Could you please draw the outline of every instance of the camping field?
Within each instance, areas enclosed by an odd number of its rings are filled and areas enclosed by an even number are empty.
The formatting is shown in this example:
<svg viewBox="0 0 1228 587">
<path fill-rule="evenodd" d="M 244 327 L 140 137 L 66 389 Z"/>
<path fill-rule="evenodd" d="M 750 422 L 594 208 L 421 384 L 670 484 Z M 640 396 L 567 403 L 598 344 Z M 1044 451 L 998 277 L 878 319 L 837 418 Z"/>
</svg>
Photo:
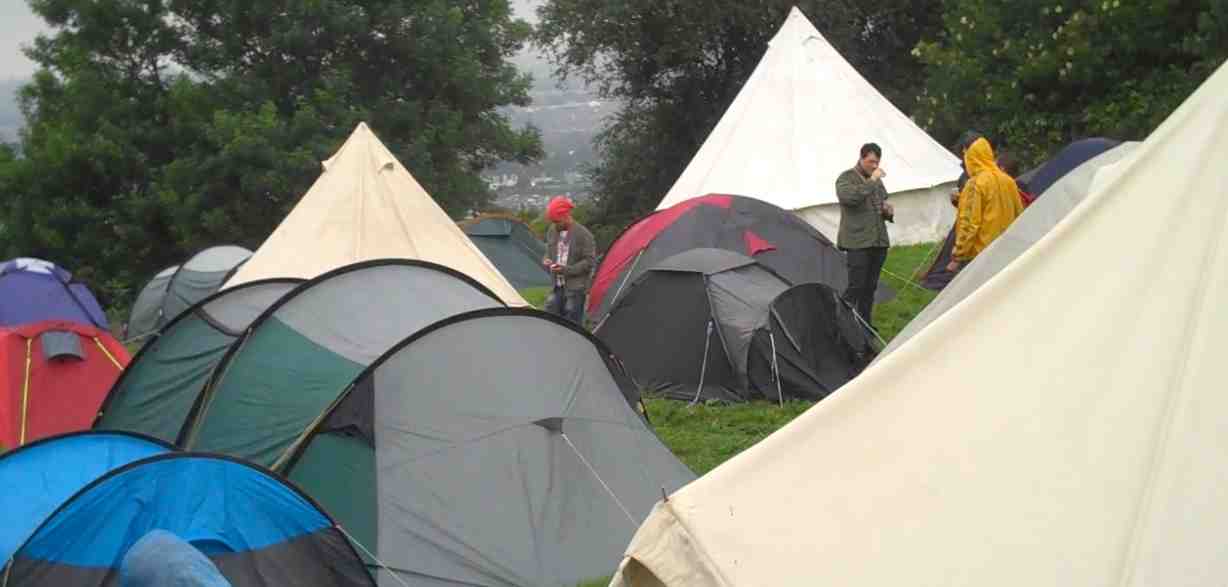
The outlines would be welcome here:
<svg viewBox="0 0 1228 587">
<path fill-rule="evenodd" d="M 697 474 L 702 475 L 770 434 L 810 407 L 813 402 L 793 401 L 781 406 L 770 401 L 736 405 L 706 405 L 688 406 L 685 402 L 648 398 L 646 402 L 648 415 L 656 432 L 675 454 Z M 908 282 L 938 244 L 892 247 L 881 279 L 897 291 L 896 298 L 875 308 L 874 321 L 883 338 L 890 341 L 936 294 Z M 521 291 L 527 301 L 540 308 L 548 291 L 544 288 Z"/>
<path fill-rule="evenodd" d="M 648 416 L 655 431 L 672 452 L 698 475 L 702 475 L 766 437 L 812 406 L 814 402 L 790 401 L 782 406 L 776 403 L 762 402 L 734 405 L 689 405 L 684 402 L 655 398 L 646 398 Z M 875 307 L 874 322 L 882 337 L 889 341 L 935 297 L 935 293 L 908 282 L 929 258 L 940 243 L 891 248 L 881 279 L 897 291 L 895 299 Z M 541 308 L 548 291 L 540 288 L 521 291 L 528 302 Z M 609 577 L 580 584 L 578 587 L 606 587 L 610 581 Z"/>
</svg>

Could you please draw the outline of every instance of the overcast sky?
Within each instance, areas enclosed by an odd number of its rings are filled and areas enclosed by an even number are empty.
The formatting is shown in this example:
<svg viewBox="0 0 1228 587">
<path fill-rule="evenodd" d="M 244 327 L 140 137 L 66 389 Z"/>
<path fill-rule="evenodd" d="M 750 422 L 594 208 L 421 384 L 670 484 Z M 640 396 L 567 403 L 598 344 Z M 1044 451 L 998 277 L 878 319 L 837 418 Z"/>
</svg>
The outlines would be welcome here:
<svg viewBox="0 0 1228 587">
<path fill-rule="evenodd" d="M 31 44 L 36 35 L 49 30 L 43 21 L 33 13 L 25 0 L 0 0 L 0 80 L 26 77 L 33 73 L 35 66 L 21 51 L 22 45 Z M 540 4 L 540 0 L 510 0 L 513 8 L 519 17 L 534 21 L 533 8 Z"/>
<path fill-rule="evenodd" d="M 22 45 L 31 44 L 37 34 L 49 31 L 43 21 L 32 12 L 25 0 L 0 0 L 0 79 L 24 78 L 32 74 L 35 68 L 34 64 L 25 57 L 21 50 Z"/>
</svg>

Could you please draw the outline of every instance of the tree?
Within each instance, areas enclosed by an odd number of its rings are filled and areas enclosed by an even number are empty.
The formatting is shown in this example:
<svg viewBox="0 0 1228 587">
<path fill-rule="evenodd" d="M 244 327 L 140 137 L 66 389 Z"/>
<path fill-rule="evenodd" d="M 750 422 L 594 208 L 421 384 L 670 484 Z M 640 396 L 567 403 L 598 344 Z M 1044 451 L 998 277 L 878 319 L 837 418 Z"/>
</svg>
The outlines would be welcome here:
<svg viewBox="0 0 1228 587">
<path fill-rule="evenodd" d="M 148 275 L 209 245 L 228 241 L 256 248 L 320 174 L 319 162 L 337 149 L 359 121 L 366 121 L 445 209 L 456 215 L 485 203 L 490 197 L 478 173 L 500 159 L 530 163 L 543 155 L 537 131 L 513 129 L 498 107 L 527 104 L 530 81 L 506 60 L 528 40 L 530 26 L 512 18 L 507 0 L 429 1 L 373 0 L 271 0 L 252 4 L 227 0 L 30 0 L 31 7 L 53 27 L 53 35 L 39 38 L 27 54 L 43 68 L 21 94 L 26 119 L 19 173 L 26 181 L 18 201 L 0 204 L 29 222 L 29 234 L 4 236 L 9 249 L 48 257 L 104 282 L 94 284 L 108 302 L 128 301 Z"/>
<path fill-rule="evenodd" d="M 938 16 L 939 0 L 884 0 L 877 2 L 771 0 L 753 3 L 736 0 L 548 0 L 539 10 L 540 23 L 534 39 L 546 50 L 561 77 L 577 76 L 596 86 L 603 96 L 621 101 L 625 106 L 597 138 L 598 162 L 593 171 L 594 190 L 601 203 L 601 220 L 619 225 L 655 207 L 684 168 L 752 72 L 792 6 L 797 5 L 846 59 L 897 105 L 911 106 L 921 77 L 921 62 L 909 53 L 922 36 L 942 24 Z"/>
<path fill-rule="evenodd" d="M 1178 0 L 1022 0 L 1009 2 L 982 0 L 955 0 L 947 3 L 943 29 L 917 45 L 914 53 L 927 64 L 928 80 L 917 100 L 915 119 L 940 139 L 949 141 L 968 127 L 987 133 L 995 144 L 1005 144 L 1026 163 L 1036 163 L 1057 148 L 1079 137 L 1101 136 L 1140 141 L 1166 117 L 1228 56 L 1228 0 L 1189 2 Z"/>
</svg>

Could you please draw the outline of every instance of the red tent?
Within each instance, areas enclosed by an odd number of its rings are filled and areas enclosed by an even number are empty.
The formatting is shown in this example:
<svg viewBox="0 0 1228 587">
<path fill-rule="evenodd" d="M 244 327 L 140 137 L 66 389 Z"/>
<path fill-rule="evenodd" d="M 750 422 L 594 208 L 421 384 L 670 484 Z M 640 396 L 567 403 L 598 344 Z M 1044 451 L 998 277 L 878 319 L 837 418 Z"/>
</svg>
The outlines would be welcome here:
<svg viewBox="0 0 1228 587">
<path fill-rule="evenodd" d="M 110 333 L 92 326 L 61 320 L 49 320 L 0 329 L 0 444 L 9 449 L 49 436 L 89 428 L 110 388 L 130 359 L 128 352 Z"/>
</svg>

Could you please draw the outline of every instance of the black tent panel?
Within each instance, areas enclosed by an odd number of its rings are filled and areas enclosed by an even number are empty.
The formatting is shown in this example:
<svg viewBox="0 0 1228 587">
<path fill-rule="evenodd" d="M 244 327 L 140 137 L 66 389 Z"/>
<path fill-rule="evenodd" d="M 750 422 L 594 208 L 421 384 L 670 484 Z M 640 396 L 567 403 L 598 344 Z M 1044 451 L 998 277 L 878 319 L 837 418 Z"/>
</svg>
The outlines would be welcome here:
<svg viewBox="0 0 1228 587">
<path fill-rule="evenodd" d="M 736 390 L 740 388 L 732 363 L 726 353 L 719 326 L 713 318 L 703 274 L 672 271 L 651 271 L 629 287 L 597 334 L 626 365 L 631 375 L 642 388 L 654 390 L 674 399 L 695 399 L 701 375 L 704 387 L 700 399 L 744 400 Z"/>
<path fill-rule="evenodd" d="M 755 333 L 749 356 L 748 377 L 758 396 L 776 401 L 791 398 L 818 400 L 830 394 L 860 373 L 873 358 L 876 350 L 874 339 L 834 290 L 821 284 L 802 284 L 782 293 L 771 305 L 768 325 Z"/>
</svg>

